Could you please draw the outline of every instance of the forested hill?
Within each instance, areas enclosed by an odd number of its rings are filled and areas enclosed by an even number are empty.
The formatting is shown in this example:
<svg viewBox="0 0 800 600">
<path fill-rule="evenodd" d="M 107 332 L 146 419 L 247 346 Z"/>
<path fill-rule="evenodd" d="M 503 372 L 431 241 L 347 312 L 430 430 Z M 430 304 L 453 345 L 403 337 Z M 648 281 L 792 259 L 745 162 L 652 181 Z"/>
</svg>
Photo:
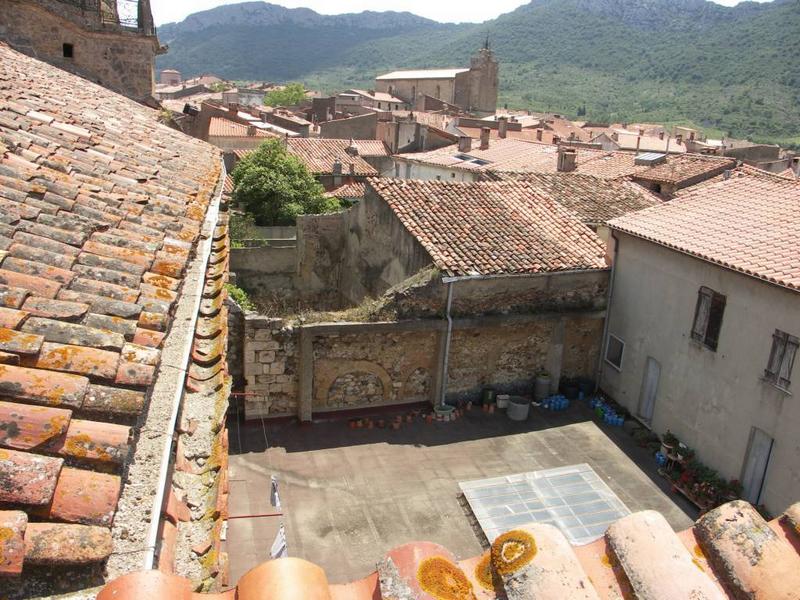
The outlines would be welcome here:
<svg viewBox="0 0 800 600">
<path fill-rule="evenodd" d="M 737 136 L 799 144 L 800 136 L 800 0 L 775 0 L 769 3 L 746 2 L 730 9 L 704 0 L 536 0 L 485 24 L 441 24 L 406 13 L 393 12 L 324 16 L 307 9 L 288 9 L 260 2 L 224 6 L 190 16 L 182 23 L 165 25 L 158 31 L 161 41 L 170 45 L 170 52 L 159 59 L 159 68 L 175 67 L 187 76 L 209 71 L 230 79 L 297 80 L 325 91 L 370 85 L 376 73 L 406 67 L 467 66 L 469 57 L 488 36 L 501 64 L 501 101 L 511 107 L 553 111 L 573 115 L 584 105 L 591 120 L 687 122 Z"/>
</svg>

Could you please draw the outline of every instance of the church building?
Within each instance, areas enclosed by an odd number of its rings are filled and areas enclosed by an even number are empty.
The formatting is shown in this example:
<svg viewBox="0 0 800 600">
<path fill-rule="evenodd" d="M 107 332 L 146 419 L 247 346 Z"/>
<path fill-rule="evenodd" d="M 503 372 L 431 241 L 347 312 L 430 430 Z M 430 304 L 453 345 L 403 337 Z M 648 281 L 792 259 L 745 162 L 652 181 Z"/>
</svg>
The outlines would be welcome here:
<svg viewBox="0 0 800 600">
<path fill-rule="evenodd" d="M 466 112 L 481 115 L 495 114 L 497 105 L 499 66 L 491 49 L 488 40 L 471 60 L 470 68 L 454 68 L 396 71 L 376 77 L 376 91 L 390 94 L 405 101 L 416 109 L 424 109 L 426 97 L 435 99 L 458 107 Z"/>
</svg>

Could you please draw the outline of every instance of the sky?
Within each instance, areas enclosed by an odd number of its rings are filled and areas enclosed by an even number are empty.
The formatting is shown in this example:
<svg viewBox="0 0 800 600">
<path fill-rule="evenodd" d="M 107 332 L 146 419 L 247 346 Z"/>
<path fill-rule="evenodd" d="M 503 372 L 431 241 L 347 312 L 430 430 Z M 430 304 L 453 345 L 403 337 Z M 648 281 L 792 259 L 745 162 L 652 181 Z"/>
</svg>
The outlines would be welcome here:
<svg viewBox="0 0 800 600">
<path fill-rule="evenodd" d="M 528 3 L 528 0 L 494 0 L 490 2 L 470 0 L 339 0 L 334 3 L 329 0 L 271 0 L 276 4 L 292 8 L 306 7 L 323 14 L 333 14 L 359 12 L 366 10 L 385 11 L 389 10 L 406 11 L 441 22 L 481 22 L 511 11 L 520 6 Z M 181 20 L 190 14 L 226 4 L 236 4 L 243 0 L 151 0 L 152 11 L 157 25 Z M 738 4 L 740 0 L 713 0 L 727 6 Z M 331 10 L 331 5 L 335 6 L 335 10 Z"/>
</svg>

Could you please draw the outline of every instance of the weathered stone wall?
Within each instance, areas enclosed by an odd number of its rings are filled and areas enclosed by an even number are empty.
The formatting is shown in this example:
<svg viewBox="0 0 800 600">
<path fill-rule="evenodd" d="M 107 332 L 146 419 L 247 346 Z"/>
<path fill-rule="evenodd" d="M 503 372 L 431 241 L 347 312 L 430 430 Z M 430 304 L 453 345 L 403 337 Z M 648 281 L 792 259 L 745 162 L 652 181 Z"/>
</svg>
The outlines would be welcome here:
<svg viewBox="0 0 800 600">
<path fill-rule="evenodd" d="M 368 333 L 316 335 L 313 341 L 313 411 L 339 410 L 369 406 L 427 401 L 432 399 L 433 379 L 437 366 L 436 361 L 439 332 L 434 330 L 402 331 L 398 326 L 397 331 L 377 331 L 372 334 Z"/>
<path fill-rule="evenodd" d="M 335 295 L 338 301 L 339 279 L 345 247 L 345 240 L 343 232 L 346 212 L 324 215 L 310 215 L 297 217 L 297 288 L 304 297 L 313 297 L 320 294 Z"/>
<path fill-rule="evenodd" d="M 299 331 L 280 319 L 272 319 L 250 314 L 245 317 L 244 326 L 244 375 L 246 384 L 245 409 L 246 418 L 250 419 L 265 416 L 278 416 L 293 415 L 297 413 L 298 365 L 297 343 Z"/>
<path fill-rule="evenodd" d="M 289 326 L 283 321 L 248 316 L 245 328 L 246 417 L 297 415 L 305 421 L 323 412 L 427 401 L 433 402 L 438 397 L 447 321 L 438 319 L 376 323 L 330 323 Z M 454 320 L 448 363 L 447 397 L 451 400 L 477 398 L 485 386 L 512 393 L 529 393 L 537 372 L 548 370 L 556 388 L 561 375 L 592 377 L 596 371 L 604 312 L 583 311 L 572 313 L 545 313 L 533 315 L 487 316 Z"/>
<path fill-rule="evenodd" d="M 378 117 L 377 113 L 371 112 L 370 113 L 354 117 L 333 120 L 319 123 L 320 133 L 320 138 L 339 139 L 375 139 L 378 121 Z"/>
<path fill-rule="evenodd" d="M 159 46 L 155 36 L 144 35 L 136 31 L 129 31 L 116 26 L 106 26 L 85 17 L 83 11 L 62 3 L 52 2 L 23 2 L 19 0 L 3 0 L 0 4 L 0 39 L 9 43 L 13 48 L 64 69 L 78 74 L 103 86 L 136 99 L 144 99 L 152 96 L 154 88 L 154 59 Z M 64 44 L 72 44 L 73 57 L 67 59 L 64 55 Z"/>
</svg>

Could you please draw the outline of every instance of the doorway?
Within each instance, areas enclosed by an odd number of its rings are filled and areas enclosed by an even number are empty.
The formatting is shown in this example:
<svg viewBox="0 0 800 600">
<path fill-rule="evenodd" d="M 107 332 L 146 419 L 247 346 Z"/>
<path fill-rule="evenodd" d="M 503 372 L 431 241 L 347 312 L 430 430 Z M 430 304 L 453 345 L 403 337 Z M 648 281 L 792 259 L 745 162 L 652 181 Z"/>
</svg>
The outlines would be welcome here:
<svg viewBox="0 0 800 600">
<path fill-rule="evenodd" d="M 742 471 L 741 483 L 743 488 L 743 498 L 754 505 L 760 504 L 764 484 L 774 441 L 769 435 L 755 427 L 751 428 L 747 452 Z"/>
<path fill-rule="evenodd" d="M 642 381 L 638 410 L 638 415 L 646 424 L 651 424 L 653 416 L 661 369 L 661 366 L 657 360 L 652 357 L 648 357 Z"/>
</svg>

